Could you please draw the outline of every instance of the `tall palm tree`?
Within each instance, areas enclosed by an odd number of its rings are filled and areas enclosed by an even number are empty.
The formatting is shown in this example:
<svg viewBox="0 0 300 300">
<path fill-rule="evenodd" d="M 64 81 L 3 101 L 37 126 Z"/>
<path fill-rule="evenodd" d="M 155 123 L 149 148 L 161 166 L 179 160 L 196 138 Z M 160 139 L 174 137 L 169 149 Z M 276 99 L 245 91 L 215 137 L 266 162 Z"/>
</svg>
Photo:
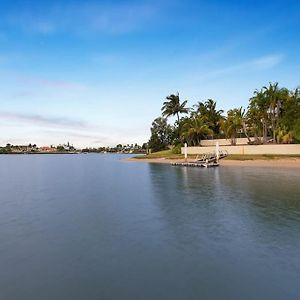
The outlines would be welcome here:
<svg viewBox="0 0 300 300">
<path fill-rule="evenodd" d="M 188 108 L 185 107 L 187 103 L 187 100 L 186 100 L 181 103 L 180 102 L 179 92 L 177 95 L 172 94 L 166 97 L 166 100 L 168 100 L 164 102 L 162 108 L 161 107 L 162 113 L 162 115 L 165 117 L 173 116 L 177 116 L 177 122 L 179 125 L 180 117 L 179 119 L 179 114 L 184 114 L 188 113 Z"/>
<path fill-rule="evenodd" d="M 262 134 L 263 136 L 263 143 L 267 143 L 268 128 L 270 124 L 269 121 L 268 110 L 269 106 L 264 90 L 257 90 L 254 92 L 254 96 L 250 99 L 249 107 L 248 105 L 248 111 L 247 115 L 249 123 L 251 123 L 252 129 L 256 135 L 258 135 Z"/>
<path fill-rule="evenodd" d="M 244 110 L 241 106 L 240 108 L 236 109 L 236 118 L 239 119 L 239 123 L 240 122 L 242 126 L 242 130 L 244 134 L 248 140 L 249 143 L 251 143 L 251 140 L 249 136 L 247 131 L 247 127 L 246 120 L 247 120 L 246 116 L 245 109 Z"/>
<path fill-rule="evenodd" d="M 273 142 L 276 143 L 276 130 L 278 129 L 279 121 L 281 113 L 281 110 L 284 99 L 288 97 L 289 92 L 288 90 L 283 88 L 279 88 L 277 82 L 273 84 L 270 82 L 268 87 L 264 86 L 263 89 L 265 95 L 266 101 L 269 104 L 268 111 L 269 118 L 271 122 L 271 126 L 273 134 Z"/>
</svg>

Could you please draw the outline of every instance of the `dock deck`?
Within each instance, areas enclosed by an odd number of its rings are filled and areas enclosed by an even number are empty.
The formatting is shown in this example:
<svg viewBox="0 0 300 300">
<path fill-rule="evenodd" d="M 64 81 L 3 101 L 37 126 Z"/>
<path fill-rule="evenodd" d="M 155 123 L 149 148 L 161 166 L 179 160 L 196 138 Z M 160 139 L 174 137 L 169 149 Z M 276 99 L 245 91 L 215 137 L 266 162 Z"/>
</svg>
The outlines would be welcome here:
<svg viewBox="0 0 300 300">
<path fill-rule="evenodd" d="M 208 163 L 204 162 L 183 162 L 178 163 L 172 163 L 173 166 L 177 166 L 192 167 L 202 167 L 206 168 L 215 167 L 219 166 L 219 163 L 215 162 L 206 162 Z"/>
<path fill-rule="evenodd" d="M 202 155 L 199 157 L 197 156 L 196 160 L 192 162 L 182 162 L 172 163 L 173 166 L 195 167 L 203 167 L 207 168 L 214 167 L 218 167 L 219 165 L 219 160 L 226 157 L 229 154 L 225 151 L 217 150 L 219 151 L 214 152 L 206 153 Z"/>
</svg>

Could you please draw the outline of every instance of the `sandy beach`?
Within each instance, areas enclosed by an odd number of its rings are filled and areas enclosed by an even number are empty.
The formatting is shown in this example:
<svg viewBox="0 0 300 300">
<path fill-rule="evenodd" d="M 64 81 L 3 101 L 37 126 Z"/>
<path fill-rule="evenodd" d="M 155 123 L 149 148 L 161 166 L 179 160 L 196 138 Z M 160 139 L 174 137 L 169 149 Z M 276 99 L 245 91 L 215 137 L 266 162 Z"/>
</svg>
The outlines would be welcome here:
<svg viewBox="0 0 300 300">
<path fill-rule="evenodd" d="M 220 166 L 230 166 L 253 167 L 267 167 L 290 168 L 300 168 L 300 158 L 292 158 L 288 158 L 272 159 L 267 159 L 239 160 L 234 160 L 226 159 L 220 160 Z M 184 162 L 184 159 L 172 159 L 162 158 L 142 159 L 130 158 L 126 160 L 128 161 L 135 162 L 154 163 L 169 164 L 177 162 Z M 195 159 L 188 159 L 189 162 L 193 162 Z"/>
</svg>

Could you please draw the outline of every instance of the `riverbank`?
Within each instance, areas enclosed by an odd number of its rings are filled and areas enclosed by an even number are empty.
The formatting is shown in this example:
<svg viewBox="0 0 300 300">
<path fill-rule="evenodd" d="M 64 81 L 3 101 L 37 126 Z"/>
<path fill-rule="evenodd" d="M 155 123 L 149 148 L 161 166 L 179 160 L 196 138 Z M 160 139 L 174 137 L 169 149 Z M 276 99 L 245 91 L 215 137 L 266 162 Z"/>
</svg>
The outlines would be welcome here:
<svg viewBox="0 0 300 300">
<path fill-rule="evenodd" d="M 282 156 L 275 157 L 269 156 L 242 156 L 234 155 L 232 156 L 228 156 L 227 158 L 220 160 L 220 166 L 232 166 L 255 167 L 267 167 L 290 168 L 300 168 L 300 157 L 296 156 L 295 157 L 289 156 L 284 157 Z M 149 158 L 145 157 L 129 158 L 128 161 L 135 162 L 160 163 L 161 164 L 169 164 L 177 162 L 185 162 L 184 158 L 174 158 L 166 157 Z M 190 162 L 196 161 L 194 157 L 190 157 L 186 160 Z"/>
</svg>

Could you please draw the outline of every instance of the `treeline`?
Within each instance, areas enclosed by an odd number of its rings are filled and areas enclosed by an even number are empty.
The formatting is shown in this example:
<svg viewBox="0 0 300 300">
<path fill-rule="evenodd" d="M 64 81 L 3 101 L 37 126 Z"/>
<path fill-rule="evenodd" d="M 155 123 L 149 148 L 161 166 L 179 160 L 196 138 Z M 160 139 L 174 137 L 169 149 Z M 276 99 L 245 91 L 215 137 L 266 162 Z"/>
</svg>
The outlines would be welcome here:
<svg viewBox="0 0 300 300">
<path fill-rule="evenodd" d="M 187 107 L 187 100 L 181 102 L 179 94 L 173 94 L 167 97 L 161 109 L 163 114 L 152 122 L 151 136 L 147 146 L 154 152 L 166 149 L 173 145 L 179 149 L 186 141 L 190 147 L 200 145 L 200 140 L 207 139 L 223 138 L 230 139 L 232 145 L 235 145 L 237 137 L 243 137 L 248 138 L 248 144 L 281 143 L 300 143 L 300 89 L 290 90 L 286 88 L 278 86 L 278 83 L 270 83 L 269 86 L 265 86 L 258 90 L 254 91 L 253 95 L 249 100 L 249 104 L 246 110 L 242 107 L 230 109 L 225 116 L 224 110 L 218 110 L 215 100 L 209 99 L 203 102 L 199 102 L 191 107 Z M 176 120 L 174 124 L 169 124 L 167 119 L 171 116 L 175 116 Z"/>
<path fill-rule="evenodd" d="M 87 153 L 133 153 L 135 154 L 146 153 L 147 147 L 146 143 L 145 143 L 141 146 L 136 143 L 134 144 L 129 144 L 125 145 L 119 144 L 114 147 L 109 147 L 89 148 L 85 148 L 81 150 L 82 152 Z"/>
<path fill-rule="evenodd" d="M 115 153 L 136 153 L 134 154 L 146 153 L 147 149 L 147 144 L 145 143 L 141 146 L 136 143 L 134 144 L 127 144 L 125 145 L 119 144 L 114 147 L 88 147 L 81 149 L 77 149 L 69 143 L 61 145 L 55 146 L 52 145 L 50 146 L 39 147 L 35 144 L 23 145 L 14 145 L 8 144 L 2 148 L 0 145 L 0 154 L 7 154 L 30 153 L 32 154 L 37 153 L 64 153 L 68 152 L 73 153 Z"/>
</svg>

